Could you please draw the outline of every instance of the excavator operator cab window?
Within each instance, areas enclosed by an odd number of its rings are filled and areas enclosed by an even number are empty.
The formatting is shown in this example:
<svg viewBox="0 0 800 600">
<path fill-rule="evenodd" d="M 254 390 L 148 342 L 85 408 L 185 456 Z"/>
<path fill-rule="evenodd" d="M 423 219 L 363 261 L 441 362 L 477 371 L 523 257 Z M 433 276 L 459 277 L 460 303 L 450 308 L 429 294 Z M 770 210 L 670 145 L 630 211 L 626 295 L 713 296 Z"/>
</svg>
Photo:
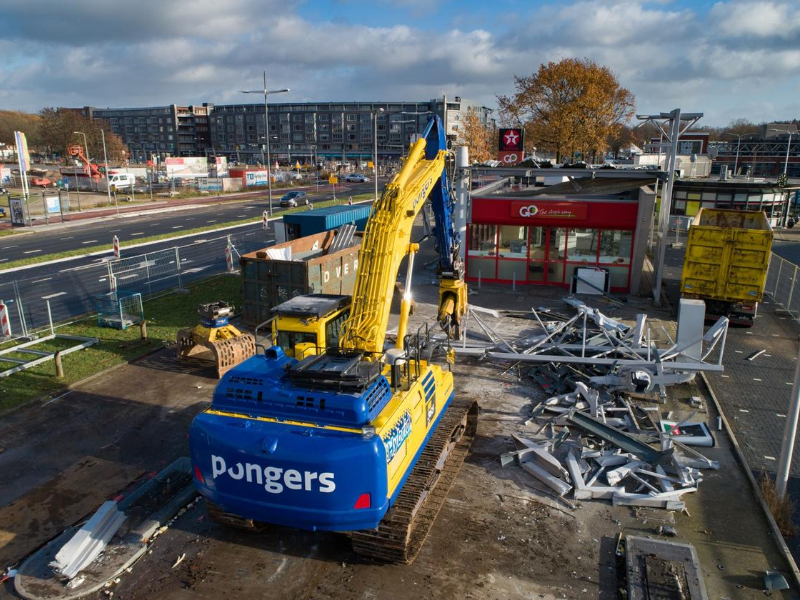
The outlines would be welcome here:
<svg viewBox="0 0 800 600">
<path fill-rule="evenodd" d="M 295 346 L 302 343 L 309 343 L 316 347 L 319 344 L 315 334 L 313 333 L 286 331 L 278 330 L 277 344 L 289 355 L 293 355 L 294 353 Z"/>
<path fill-rule="evenodd" d="M 325 326 L 326 348 L 333 348 L 338 347 L 341 333 L 341 328 L 343 324 L 347 319 L 349 315 L 349 310 L 343 312 L 339 315 L 329 321 Z"/>
</svg>

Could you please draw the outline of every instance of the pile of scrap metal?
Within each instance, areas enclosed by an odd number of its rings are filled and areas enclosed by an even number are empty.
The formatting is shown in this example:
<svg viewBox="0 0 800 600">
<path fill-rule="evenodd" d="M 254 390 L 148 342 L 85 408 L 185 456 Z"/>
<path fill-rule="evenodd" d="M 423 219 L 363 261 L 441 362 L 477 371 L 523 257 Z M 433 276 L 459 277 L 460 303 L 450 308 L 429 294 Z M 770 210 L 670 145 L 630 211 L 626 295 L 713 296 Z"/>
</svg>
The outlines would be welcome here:
<svg viewBox="0 0 800 600">
<path fill-rule="evenodd" d="M 683 495 L 695 491 L 702 478 L 701 469 L 717 469 L 719 465 L 686 445 L 713 445 L 713 437 L 703 424 L 658 420 L 658 407 L 638 405 L 629 398 L 629 392 L 639 395 L 658 390 L 664 396 L 666 386 L 690 381 L 699 371 L 721 371 L 727 325 L 725 317 L 703 333 L 704 312 L 691 303 L 681 306 L 676 342 L 670 338 L 670 348 L 660 348 L 653 342 L 645 314 L 638 314 L 635 325 L 627 325 L 611 318 L 571 297 L 565 301 L 577 309 L 576 317 L 544 323 L 536 311 L 532 312 L 545 333 L 523 351 L 516 349 L 516 343 L 503 340 L 496 346 L 505 346 L 505 350 L 485 348 L 482 354 L 488 359 L 512 361 L 517 367 L 527 363 L 541 363 L 526 372 L 553 396 L 535 405 L 526 426 L 539 426 L 536 434 L 528 437 L 513 436 L 517 449 L 500 457 L 504 466 L 515 462 L 561 497 L 573 490 L 575 499 L 609 499 L 618 504 L 684 510 Z M 716 362 L 705 361 L 716 350 Z"/>
<path fill-rule="evenodd" d="M 705 312 L 703 302 L 681 299 L 676 340 L 672 340 L 668 333 L 662 329 L 670 344 L 668 348 L 659 348 L 653 339 L 646 314 L 638 314 L 634 325 L 627 325 L 610 317 L 574 298 L 568 297 L 564 301 L 578 311 L 572 318 L 554 320 L 553 312 L 542 315 L 533 308 L 531 313 L 544 333 L 533 340 L 525 340 L 522 344 L 533 342 L 521 351 L 519 341 L 509 342 L 496 332 L 473 311 L 469 314 L 491 339 L 493 345 L 480 347 L 454 347 L 455 353 L 499 361 L 510 361 L 516 366 L 527 364 L 556 365 L 560 375 L 553 378 L 565 385 L 570 378 L 583 380 L 588 384 L 610 390 L 623 390 L 643 394 L 657 389 L 662 397 L 666 397 L 666 386 L 691 381 L 698 372 L 721 372 L 728 322 L 724 316 L 704 333 Z M 716 361 L 709 360 L 713 353 Z"/>
<path fill-rule="evenodd" d="M 517 450 L 501 455 L 503 467 L 515 462 L 561 497 L 572 491 L 576 500 L 607 499 L 619 504 L 683 510 L 682 494 L 696 491 L 702 477 L 700 469 L 719 469 L 718 463 L 674 439 L 673 430 L 663 431 L 652 417 L 652 407 L 640 408 L 618 392 L 609 393 L 590 388 L 581 382 L 576 382 L 575 391 L 551 397 L 536 406 L 528 425 L 542 425 L 531 437 L 513 436 Z"/>
</svg>

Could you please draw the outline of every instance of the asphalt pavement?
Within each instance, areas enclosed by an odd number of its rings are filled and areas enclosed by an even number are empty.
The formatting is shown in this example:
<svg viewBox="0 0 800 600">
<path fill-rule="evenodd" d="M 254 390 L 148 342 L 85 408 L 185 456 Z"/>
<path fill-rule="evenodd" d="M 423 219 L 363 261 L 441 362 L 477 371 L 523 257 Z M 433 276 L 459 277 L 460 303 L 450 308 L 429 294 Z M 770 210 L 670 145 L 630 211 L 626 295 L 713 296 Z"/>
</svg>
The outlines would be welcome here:
<svg viewBox="0 0 800 600">
<path fill-rule="evenodd" d="M 183 203 L 177 206 L 161 204 L 148 210 L 147 205 L 142 205 L 135 210 L 128 209 L 118 215 L 113 208 L 92 213 L 94 218 L 58 223 L 36 227 L 34 233 L 0 237 L 0 264 L 36 256 L 107 244 L 110 250 L 114 235 L 122 242 L 164 234 L 180 235 L 182 231 L 260 216 L 268 207 L 266 192 L 258 196 L 231 201 L 224 198 L 199 198 L 190 204 Z M 338 197 L 367 193 L 373 190 L 372 183 L 351 184 L 339 191 Z M 308 192 L 312 202 L 332 199 L 332 193 L 328 190 L 317 193 L 311 188 Z M 285 210 L 277 206 L 280 193 L 273 195 L 273 214 L 278 215 Z"/>
</svg>

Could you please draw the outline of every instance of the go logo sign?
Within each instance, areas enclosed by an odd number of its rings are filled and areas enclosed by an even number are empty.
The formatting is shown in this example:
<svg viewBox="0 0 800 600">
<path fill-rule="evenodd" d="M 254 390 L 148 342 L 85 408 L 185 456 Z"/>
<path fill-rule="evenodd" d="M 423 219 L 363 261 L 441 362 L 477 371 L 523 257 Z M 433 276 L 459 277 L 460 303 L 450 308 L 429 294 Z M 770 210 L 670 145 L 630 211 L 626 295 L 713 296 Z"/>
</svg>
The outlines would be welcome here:
<svg viewBox="0 0 800 600">
<path fill-rule="evenodd" d="M 534 205 L 530 205 L 528 206 L 524 206 L 520 207 L 519 212 L 520 217 L 532 217 L 536 215 L 539 211 L 538 207 Z"/>
</svg>

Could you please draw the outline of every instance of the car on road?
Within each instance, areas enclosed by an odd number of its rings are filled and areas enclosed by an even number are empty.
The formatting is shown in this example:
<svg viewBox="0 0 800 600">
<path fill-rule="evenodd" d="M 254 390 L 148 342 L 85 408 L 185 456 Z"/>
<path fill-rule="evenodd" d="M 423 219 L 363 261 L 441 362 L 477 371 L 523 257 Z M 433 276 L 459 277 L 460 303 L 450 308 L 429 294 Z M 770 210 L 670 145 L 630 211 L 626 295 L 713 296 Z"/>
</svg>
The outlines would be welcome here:
<svg viewBox="0 0 800 600">
<path fill-rule="evenodd" d="M 353 182 L 362 183 L 370 181 L 368 177 L 362 174 L 349 174 L 344 178 L 346 182 Z"/>
<path fill-rule="evenodd" d="M 309 200 L 306 192 L 298 191 L 291 191 L 280 198 L 280 207 L 296 207 L 300 205 L 309 205 Z"/>
</svg>

